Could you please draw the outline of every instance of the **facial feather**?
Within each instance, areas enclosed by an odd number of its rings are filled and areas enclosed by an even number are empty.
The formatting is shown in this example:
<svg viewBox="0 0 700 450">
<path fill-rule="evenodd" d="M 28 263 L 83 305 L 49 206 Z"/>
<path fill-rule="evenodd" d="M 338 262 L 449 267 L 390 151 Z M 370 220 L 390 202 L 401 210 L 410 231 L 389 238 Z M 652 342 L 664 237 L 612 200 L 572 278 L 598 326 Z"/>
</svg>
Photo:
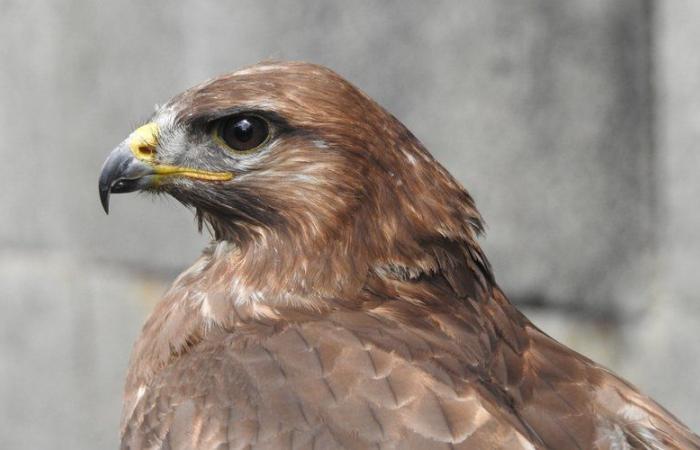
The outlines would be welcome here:
<svg viewBox="0 0 700 450">
<path fill-rule="evenodd" d="M 165 126 L 162 152 L 171 161 L 212 170 L 229 170 L 235 177 L 224 184 L 190 179 L 159 187 L 195 210 L 201 223 L 211 230 L 215 239 L 234 242 L 242 255 L 240 268 L 254 291 L 264 291 L 275 285 L 279 292 L 313 293 L 326 298 L 361 287 L 369 270 L 391 267 L 395 270 L 420 273 L 439 265 L 432 253 L 425 251 L 423 241 L 442 239 L 464 242 L 481 255 L 475 240 L 481 229 L 481 219 L 466 191 L 433 159 L 418 140 L 399 121 L 362 92 L 327 68 L 301 63 L 266 63 L 213 79 L 184 92 L 165 105 L 154 119 Z M 250 111 L 270 121 L 272 135 L 268 144 L 251 155 L 231 155 L 212 145 L 207 125 L 223 116 Z M 427 262 L 424 266 L 416 266 L 417 261 Z"/>
</svg>

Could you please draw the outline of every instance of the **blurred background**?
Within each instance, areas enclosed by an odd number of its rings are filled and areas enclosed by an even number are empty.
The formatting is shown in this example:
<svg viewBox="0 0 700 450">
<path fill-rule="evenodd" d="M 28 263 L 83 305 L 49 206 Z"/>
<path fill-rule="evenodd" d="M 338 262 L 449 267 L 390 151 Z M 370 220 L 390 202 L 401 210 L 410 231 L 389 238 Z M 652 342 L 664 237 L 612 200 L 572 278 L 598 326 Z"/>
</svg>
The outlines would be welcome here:
<svg viewBox="0 0 700 450">
<path fill-rule="evenodd" d="M 482 240 L 504 290 L 543 330 L 623 375 L 662 403 L 695 430 L 700 430 L 700 296 L 700 52 L 700 3 L 689 0 L 521 0 L 384 1 L 226 2 L 97 2 L 86 0 L 0 0 L 0 212 L 0 448 L 116 448 L 122 384 L 131 347 L 147 314 L 172 279 L 196 258 L 208 238 L 197 234 L 191 213 L 172 200 L 135 196 L 114 196 L 111 216 L 104 216 L 97 196 L 97 179 L 104 157 L 160 102 L 205 78 L 268 58 L 305 60 L 328 65 L 359 86 L 400 118 L 472 193 L 488 223 L 488 235 Z"/>
</svg>

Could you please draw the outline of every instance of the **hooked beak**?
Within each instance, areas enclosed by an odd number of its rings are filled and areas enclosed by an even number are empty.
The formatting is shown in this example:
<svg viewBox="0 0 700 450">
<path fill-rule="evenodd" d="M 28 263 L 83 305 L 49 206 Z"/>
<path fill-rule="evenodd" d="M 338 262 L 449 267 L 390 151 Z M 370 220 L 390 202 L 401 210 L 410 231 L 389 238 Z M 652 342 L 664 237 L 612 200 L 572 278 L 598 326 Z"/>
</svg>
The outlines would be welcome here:
<svg viewBox="0 0 700 450">
<path fill-rule="evenodd" d="M 181 176 L 204 181 L 228 181 L 234 176 L 229 172 L 215 172 L 193 168 L 156 164 L 156 153 L 158 145 L 158 126 L 151 122 L 135 130 L 129 137 L 110 153 L 102 168 L 98 184 L 101 203 L 105 212 L 109 213 L 109 199 L 111 193 L 126 193 L 155 187 L 161 178 L 172 176 Z"/>
<path fill-rule="evenodd" d="M 126 144 L 122 143 L 114 150 L 110 154 L 103 165 L 99 180 L 99 192 L 101 204 L 107 214 L 109 211 L 109 199 L 111 193 L 126 193 L 144 189 L 152 185 L 156 174 L 153 166 L 148 163 L 136 158 Z"/>
</svg>

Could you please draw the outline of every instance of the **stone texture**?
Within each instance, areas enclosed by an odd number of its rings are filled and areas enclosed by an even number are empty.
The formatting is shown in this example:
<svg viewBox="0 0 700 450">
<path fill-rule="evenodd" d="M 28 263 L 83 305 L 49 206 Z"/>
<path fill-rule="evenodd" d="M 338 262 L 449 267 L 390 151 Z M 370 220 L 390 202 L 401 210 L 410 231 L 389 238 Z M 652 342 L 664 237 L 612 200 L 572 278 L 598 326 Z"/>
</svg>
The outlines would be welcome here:
<svg viewBox="0 0 700 450">
<path fill-rule="evenodd" d="M 112 447 L 116 440 L 122 379 L 131 345 L 146 313 L 171 279 L 195 258 L 208 238 L 196 234 L 190 213 L 169 199 L 140 196 L 115 197 L 109 218 L 101 212 L 95 183 L 105 154 L 151 113 L 154 104 L 207 77 L 267 58 L 302 59 L 329 65 L 358 85 L 399 117 L 474 195 L 489 227 L 484 243 L 503 287 L 545 330 L 629 378 L 699 430 L 700 363 L 686 356 L 700 350 L 697 262 L 700 251 L 699 167 L 700 61 L 693 46 L 699 37 L 700 8 L 689 0 L 661 1 L 652 13 L 649 0 L 398 1 L 374 2 L 307 1 L 283 6 L 251 0 L 231 2 L 91 2 L 87 0 L 38 1 L 0 0 L 0 154 L 4 184 L 0 194 L 0 349 L 0 448 L 48 448 L 57 446 L 75 449 Z"/>
<path fill-rule="evenodd" d="M 2 300 L 2 325 L 0 335 L 3 356 L 0 362 L 0 400 L 0 448 L 63 448 L 78 449 L 114 447 L 118 431 L 122 381 L 126 368 L 129 350 L 151 301 L 162 289 L 162 285 L 114 266 L 87 264 L 75 255 L 42 250 L 4 251 L 0 257 L 0 296 Z"/>
<path fill-rule="evenodd" d="M 638 321 L 628 320 L 629 343 L 636 345 L 628 356 L 625 365 L 633 367 L 635 382 L 648 387 L 651 394 L 663 399 L 671 410 L 687 420 L 696 432 L 700 432 L 700 410 L 697 406 L 700 396 L 700 357 L 700 335 L 697 328 L 700 323 L 700 209 L 700 153 L 698 149 L 700 138 L 700 59 L 696 43 L 700 41 L 700 3 L 686 0 L 673 0 L 658 3 L 656 16 L 655 63 L 657 79 L 657 135 L 658 157 L 654 160 L 658 166 L 660 217 L 656 224 L 659 229 L 657 271 L 650 310 Z"/>
</svg>

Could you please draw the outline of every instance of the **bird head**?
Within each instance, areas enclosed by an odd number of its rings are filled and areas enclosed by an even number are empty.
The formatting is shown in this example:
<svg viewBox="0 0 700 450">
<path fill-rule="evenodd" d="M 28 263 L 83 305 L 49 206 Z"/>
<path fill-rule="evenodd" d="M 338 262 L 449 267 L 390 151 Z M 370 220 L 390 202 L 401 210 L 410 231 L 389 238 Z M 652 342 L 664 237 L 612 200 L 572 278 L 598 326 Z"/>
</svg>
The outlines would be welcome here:
<svg viewBox="0 0 700 450">
<path fill-rule="evenodd" d="M 258 274 L 260 286 L 268 283 L 273 272 L 281 284 L 307 290 L 320 283 L 338 288 L 361 285 L 369 272 L 384 270 L 394 273 L 417 274 L 435 269 L 438 258 L 426 251 L 427 244 L 441 239 L 476 246 L 475 237 L 481 229 L 480 217 L 466 191 L 430 155 L 408 129 L 373 100 L 332 71 L 319 65 L 291 62 L 269 62 L 211 79 L 178 95 L 157 110 L 150 120 L 132 133 L 108 156 L 99 179 L 100 198 L 107 212 L 110 194 L 139 191 L 169 194 L 195 211 L 200 227 L 209 228 L 215 240 L 230 243 L 239 257 L 241 265 Z"/>
</svg>

